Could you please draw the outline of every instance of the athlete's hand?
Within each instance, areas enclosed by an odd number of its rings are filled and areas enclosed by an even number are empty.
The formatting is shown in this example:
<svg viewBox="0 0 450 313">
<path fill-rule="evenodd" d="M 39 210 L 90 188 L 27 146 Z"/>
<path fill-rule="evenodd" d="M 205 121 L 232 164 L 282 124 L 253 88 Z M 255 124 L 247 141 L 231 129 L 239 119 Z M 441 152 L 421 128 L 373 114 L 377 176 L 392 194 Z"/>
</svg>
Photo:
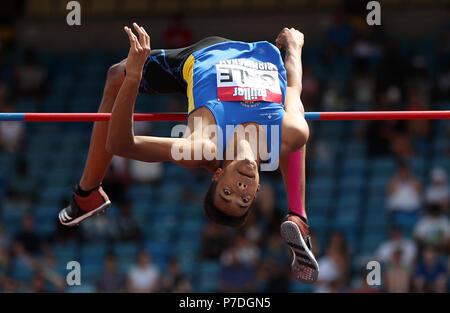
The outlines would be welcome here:
<svg viewBox="0 0 450 313">
<path fill-rule="evenodd" d="M 137 33 L 138 33 L 139 39 L 135 36 L 131 28 L 125 26 L 124 29 L 128 36 L 130 41 L 130 48 L 126 63 L 126 75 L 129 76 L 135 77 L 140 79 L 142 75 L 142 70 L 148 56 L 151 50 L 150 43 L 150 38 L 143 27 L 140 26 L 133 22 L 133 26 Z"/>
<path fill-rule="evenodd" d="M 293 28 L 283 28 L 276 38 L 276 45 L 279 49 L 283 48 L 287 50 L 292 47 L 298 48 L 302 48 L 304 43 L 304 34 L 299 31 Z"/>
</svg>

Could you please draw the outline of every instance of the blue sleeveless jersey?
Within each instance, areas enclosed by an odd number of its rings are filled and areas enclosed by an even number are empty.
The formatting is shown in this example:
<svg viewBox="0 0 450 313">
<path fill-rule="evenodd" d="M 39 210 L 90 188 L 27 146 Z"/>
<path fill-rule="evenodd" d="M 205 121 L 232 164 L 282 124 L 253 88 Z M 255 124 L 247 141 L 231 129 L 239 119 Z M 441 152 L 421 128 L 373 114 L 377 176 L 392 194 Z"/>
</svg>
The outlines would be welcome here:
<svg viewBox="0 0 450 313">
<path fill-rule="evenodd" d="M 225 41 L 193 52 L 186 60 L 183 67 L 183 77 L 187 84 L 188 108 L 188 115 L 201 107 L 206 107 L 211 111 L 215 118 L 217 125 L 222 132 L 222 140 L 219 140 L 219 152 L 222 156 L 227 143 L 231 139 L 235 129 L 239 125 L 249 122 L 254 122 L 263 126 L 267 135 L 267 146 L 270 158 L 267 163 L 261 165 L 261 170 L 275 170 L 278 166 L 278 160 L 281 147 L 281 135 L 282 121 L 285 113 L 284 106 L 287 80 L 286 73 L 279 50 L 273 45 L 266 41 L 247 43 L 235 41 Z"/>
</svg>

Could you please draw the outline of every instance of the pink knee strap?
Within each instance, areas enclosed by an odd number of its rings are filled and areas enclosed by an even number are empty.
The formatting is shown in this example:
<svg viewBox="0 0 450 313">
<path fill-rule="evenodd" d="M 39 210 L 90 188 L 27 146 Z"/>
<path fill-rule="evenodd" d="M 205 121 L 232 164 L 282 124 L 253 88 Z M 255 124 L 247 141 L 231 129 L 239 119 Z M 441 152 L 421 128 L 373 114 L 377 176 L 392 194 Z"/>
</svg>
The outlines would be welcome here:
<svg viewBox="0 0 450 313">
<path fill-rule="evenodd" d="M 306 218 L 305 210 L 302 202 L 301 185 L 301 180 L 302 152 L 303 151 L 300 150 L 290 153 L 289 157 L 288 168 L 288 191 L 289 211 Z"/>
</svg>

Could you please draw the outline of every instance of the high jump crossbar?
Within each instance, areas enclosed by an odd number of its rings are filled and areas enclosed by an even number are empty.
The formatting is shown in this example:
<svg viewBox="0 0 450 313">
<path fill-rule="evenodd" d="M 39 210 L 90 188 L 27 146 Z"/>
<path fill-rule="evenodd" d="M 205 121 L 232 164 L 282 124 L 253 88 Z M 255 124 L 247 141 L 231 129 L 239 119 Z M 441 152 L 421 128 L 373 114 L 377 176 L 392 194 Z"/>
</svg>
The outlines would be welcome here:
<svg viewBox="0 0 450 313">
<path fill-rule="evenodd" d="M 331 112 L 305 112 L 305 120 L 326 120 L 330 121 L 345 120 L 386 120 L 439 119 L 450 119 L 450 110 L 437 110 L 433 111 L 365 111 Z M 0 121 L 46 122 L 86 122 L 109 121 L 111 113 L 0 113 Z M 134 121 L 176 121 L 185 122 L 187 118 L 187 114 L 183 113 L 134 113 Z"/>
</svg>

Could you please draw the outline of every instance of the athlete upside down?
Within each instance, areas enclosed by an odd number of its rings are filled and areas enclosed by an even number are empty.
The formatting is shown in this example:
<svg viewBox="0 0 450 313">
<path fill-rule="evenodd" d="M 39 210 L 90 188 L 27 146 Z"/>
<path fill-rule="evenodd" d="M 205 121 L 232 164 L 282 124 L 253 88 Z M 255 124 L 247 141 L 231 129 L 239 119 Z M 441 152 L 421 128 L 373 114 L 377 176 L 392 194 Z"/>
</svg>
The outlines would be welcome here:
<svg viewBox="0 0 450 313">
<path fill-rule="evenodd" d="M 110 122 L 96 122 L 93 129 L 86 165 L 81 179 L 75 188 L 70 205 L 59 212 L 59 219 L 63 225 L 74 226 L 94 214 L 106 210 L 111 204 L 101 185 L 113 155 L 149 162 L 171 161 L 185 167 L 203 167 L 213 173 L 212 181 L 204 200 L 205 214 L 214 222 L 229 226 L 240 226 L 245 222 L 259 189 L 259 170 L 274 170 L 280 165 L 289 205 L 287 216 L 281 225 L 281 236 L 293 252 L 292 270 L 296 278 L 307 283 L 315 282 L 318 275 L 318 265 L 312 253 L 305 209 L 305 146 L 309 136 L 309 129 L 304 117 L 304 109 L 300 98 L 302 87 L 302 70 L 301 57 L 304 35 L 294 28 L 284 28 L 276 38 L 276 47 L 266 41 L 248 43 L 217 37 L 208 37 L 188 47 L 168 50 L 151 50 L 149 37 L 144 28 L 133 23 L 137 37 L 129 27 L 123 28 L 130 40 L 130 50 L 127 58 L 109 69 L 99 112 L 112 112 Z M 187 130 L 182 138 L 166 138 L 147 136 L 134 136 L 132 119 L 135 101 L 139 92 L 152 94 L 181 92 L 186 94 L 188 99 L 188 111 Z M 283 62 L 279 49 L 284 49 L 286 53 Z"/>
</svg>

